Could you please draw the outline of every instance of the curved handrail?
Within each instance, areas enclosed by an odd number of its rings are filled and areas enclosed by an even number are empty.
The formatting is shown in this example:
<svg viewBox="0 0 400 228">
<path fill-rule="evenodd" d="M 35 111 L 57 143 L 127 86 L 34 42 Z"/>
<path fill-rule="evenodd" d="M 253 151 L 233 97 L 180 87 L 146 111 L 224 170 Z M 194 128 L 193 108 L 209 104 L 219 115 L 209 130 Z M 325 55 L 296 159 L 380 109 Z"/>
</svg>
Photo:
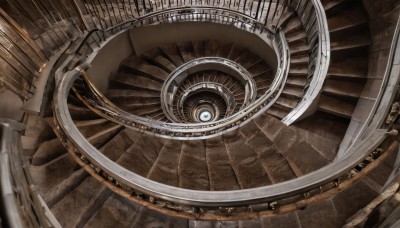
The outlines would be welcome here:
<svg viewBox="0 0 400 228">
<path fill-rule="evenodd" d="M 21 227 L 51 227 L 50 221 L 45 214 L 43 207 L 38 194 L 34 189 L 28 168 L 22 154 L 21 142 L 21 138 L 18 132 L 23 130 L 25 126 L 18 122 L 11 120 L 0 118 L 0 192 L 1 196 L 0 205 L 1 224 L 8 227 L 18 228 Z"/>
</svg>

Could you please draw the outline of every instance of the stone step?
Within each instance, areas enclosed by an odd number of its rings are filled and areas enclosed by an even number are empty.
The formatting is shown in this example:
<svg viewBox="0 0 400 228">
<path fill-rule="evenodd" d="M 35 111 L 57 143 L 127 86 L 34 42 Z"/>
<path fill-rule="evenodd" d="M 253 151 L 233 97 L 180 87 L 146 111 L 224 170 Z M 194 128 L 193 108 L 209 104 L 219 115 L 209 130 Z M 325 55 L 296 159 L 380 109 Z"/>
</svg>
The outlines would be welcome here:
<svg viewBox="0 0 400 228">
<path fill-rule="evenodd" d="M 206 156 L 206 152 L 205 141 L 201 140 L 195 140 L 191 141 L 184 141 L 182 147 L 181 154 L 179 160 L 179 187 L 188 189 L 203 190 L 209 190 L 210 186 L 209 180 L 207 163 Z"/>
<path fill-rule="evenodd" d="M 301 98 L 303 95 L 303 90 L 304 88 L 293 87 L 289 85 L 286 85 L 283 90 L 282 92 L 282 96 L 284 96 L 288 98 L 292 98 L 297 99 Z"/>
<path fill-rule="evenodd" d="M 251 121 L 240 129 L 241 134 L 246 138 L 245 142 L 250 148 L 256 152 L 270 180 L 274 184 L 296 178 L 295 174 L 286 160 L 276 149 L 271 140 L 263 133 L 255 122 Z"/>
<path fill-rule="evenodd" d="M 168 73 L 156 66 L 150 64 L 142 60 L 135 56 L 131 56 L 130 58 L 126 59 L 121 63 L 120 68 L 120 72 L 123 72 L 130 73 L 147 77 L 150 79 L 163 83 L 166 78 L 168 77 Z"/>
<path fill-rule="evenodd" d="M 89 177 L 62 199 L 50 208 L 52 212 L 56 217 L 61 225 L 64 227 L 68 226 L 73 227 L 82 227 L 87 221 L 104 202 L 110 196 L 112 192 L 93 177 Z M 68 213 L 65 211 L 68 210 Z"/>
<path fill-rule="evenodd" d="M 227 153 L 225 144 L 222 139 L 223 138 L 219 136 L 206 140 L 206 156 L 208 169 L 208 173 L 210 182 L 210 191 L 237 190 L 241 188 L 237 179 L 237 176 L 231 164 L 231 161 Z"/>
<path fill-rule="evenodd" d="M 279 119 L 282 119 L 287 116 L 288 113 L 289 112 L 281 108 L 274 104 L 274 105 L 270 107 L 267 111 L 267 113 Z"/>
<path fill-rule="evenodd" d="M 165 143 L 158 156 L 153 166 L 149 172 L 146 178 L 165 184 L 173 186 L 179 186 L 179 172 L 178 174 L 179 166 L 179 161 L 182 145 L 182 141 L 174 140 L 170 140 Z"/>
<path fill-rule="evenodd" d="M 206 41 L 202 40 L 198 41 L 192 41 L 192 45 L 195 53 L 197 57 L 197 58 L 204 57 L 205 55 L 205 51 L 206 51 L 205 49 Z"/>
<path fill-rule="evenodd" d="M 54 201 L 56 193 L 55 190 L 66 185 L 65 182 L 69 182 L 69 185 L 75 185 L 70 183 L 79 182 L 81 175 L 72 175 L 81 168 L 79 166 L 67 152 L 67 154 L 62 155 L 48 163 L 41 166 L 30 166 L 30 171 L 33 179 L 41 196 L 43 197 L 44 201 L 51 204 L 55 203 Z M 68 179 L 71 177 L 73 179 Z"/>
<path fill-rule="evenodd" d="M 178 43 L 177 45 L 180 55 L 181 55 L 184 62 L 188 62 L 198 57 L 196 55 L 195 53 L 191 42 L 185 42 L 183 43 Z"/>
<path fill-rule="evenodd" d="M 176 67 L 178 67 L 183 64 L 183 60 L 179 53 L 178 49 L 177 49 L 176 45 L 166 45 L 159 48 L 163 54 L 165 58 L 166 58 L 172 62 L 175 66 Z"/>
<path fill-rule="evenodd" d="M 83 107 L 72 105 L 73 104 L 68 104 L 68 108 L 72 119 L 75 120 L 85 120 L 98 119 L 99 117 L 99 116 L 88 108 L 87 107 Z"/>
<path fill-rule="evenodd" d="M 59 157 L 67 152 L 65 148 L 59 140 L 58 138 L 55 138 L 50 140 L 42 142 L 39 147 L 34 154 L 32 158 L 32 165 L 37 166 L 41 166 L 46 164 Z"/>
<path fill-rule="evenodd" d="M 251 68 L 254 65 L 260 62 L 261 61 L 260 57 L 259 57 L 255 54 L 249 51 L 247 51 L 241 55 L 236 59 L 234 61 L 239 64 L 243 67 L 247 69 Z"/>
<path fill-rule="evenodd" d="M 304 55 L 299 55 L 291 56 L 291 60 L 290 62 L 291 66 L 308 66 L 308 63 L 309 59 L 308 54 Z"/>
<path fill-rule="evenodd" d="M 358 99 L 362 92 L 363 91 L 364 83 L 355 82 L 338 80 L 332 79 L 327 79 L 322 89 L 323 93 L 327 93 L 328 94 L 345 98 L 348 97 L 352 98 L 356 98 Z"/>
<path fill-rule="evenodd" d="M 207 40 L 205 43 L 205 56 L 217 56 L 217 54 L 219 46 L 219 42 L 215 40 Z"/>
<path fill-rule="evenodd" d="M 148 62 L 160 68 L 169 73 L 175 70 L 177 68 L 176 67 L 173 62 L 165 57 L 164 57 L 162 52 L 158 49 L 154 49 L 150 50 L 141 54 L 141 58 L 145 59 Z"/>
<path fill-rule="evenodd" d="M 305 31 L 303 30 L 300 31 L 296 33 L 286 37 L 288 44 L 292 46 L 303 44 L 307 44 L 307 35 Z"/>
<path fill-rule="evenodd" d="M 229 43 L 225 43 L 221 42 L 220 44 L 219 42 L 218 49 L 216 55 L 216 56 L 224 58 L 227 58 L 231 50 L 232 46 L 233 45 Z"/>
<path fill-rule="evenodd" d="M 366 79 L 368 71 L 368 68 L 364 66 L 368 66 L 368 60 L 367 56 L 362 54 L 358 53 L 354 55 L 347 55 L 345 58 L 341 57 L 331 56 L 332 60 L 328 72 L 328 77 L 336 78 L 344 80 L 348 80 L 350 79 L 354 80 L 361 79 Z"/>
<path fill-rule="evenodd" d="M 146 104 L 138 107 L 132 106 L 125 106 L 125 110 L 131 113 L 132 114 L 139 116 L 143 116 L 144 117 L 149 116 L 155 113 L 158 113 L 161 109 L 162 111 L 161 105 L 160 103 L 157 103 L 153 104 Z"/>
<path fill-rule="evenodd" d="M 160 97 L 160 93 L 157 91 L 140 90 L 136 89 L 135 90 L 127 89 L 122 89 L 116 88 L 118 89 L 108 89 L 106 96 L 107 97 L 111 100 L 129 100 L 134 99 L 138 97 L 155 98 Z"/>
<path fill-rule="evenodd" d="M 236 59 L 241 56 L 245 51 L 246 53 L 246 49 L 241 46 L 237 44 L 233 44 L 229 54 L 228 54 L 227 58 L 234 61 Z"/>
<path fill-rule="evenodd" d="M 134 142 L 121 156 L 118 160 L 117 163 L 130 171 L 142 176 L 146 177 L 157 158 L 163 146 L 163 141 L 150 135 L 144 134 L 138 137 Z"/>
<path fill-rule="evenodd" d="M 355 104 L 347 101 L 332 97 L 324 95 L 321 95 L 318 106 L 319 106 L 319 109 L 325 112 L 342 117 L 347 118 L 351 118 L 353 112 L 355 107 Z"/>
<path fill-rule="evenodd" d="M 251 147 L 245 144 L 245 139 L 239 132 L 235 131 L 233 132 L 227 133 L 223 136 L 226 147 L 227 152 L 231 161 L 232 166 L 235 171 L 239 184 L 242 189 L 253 188 L 268 185 L 272 183 L 267 174 L 258 156 Z"/>
<path fill-rule="evenodd" d="M 291 17 L 289 21 L 283 29 L 284 32 L 286 36 L 287 36 L 298 33 L 299 32 L 304 29 L 303 28 L 301 21 L 298 17 Z"/>
<path fill-rule="evenodd" d="M 364 24 L 368 22 L 368 17 L 362 5 L 362 2 L 357 0 L 357 1 L 350 2 L 352 1 L 347 1 L 347 6 L 342 8 L 340 11 L 336 11 L 335 13 L 328 17 L 328 27 L 330 32 L 333 32 L 345 29 L 352 27 L 355 27 Z"/>
<path fill-rule="evenodd" d="M 111 81 L 114 83 L 129 85 L 129 88 L 135 89 L 148 90 L 157 91 L 161 91 L 162 85 L 160 82 L 153 80 L 150 78 L 138 75 L 123 73 L 118 73 L 117 76 Z"/>
</svg>

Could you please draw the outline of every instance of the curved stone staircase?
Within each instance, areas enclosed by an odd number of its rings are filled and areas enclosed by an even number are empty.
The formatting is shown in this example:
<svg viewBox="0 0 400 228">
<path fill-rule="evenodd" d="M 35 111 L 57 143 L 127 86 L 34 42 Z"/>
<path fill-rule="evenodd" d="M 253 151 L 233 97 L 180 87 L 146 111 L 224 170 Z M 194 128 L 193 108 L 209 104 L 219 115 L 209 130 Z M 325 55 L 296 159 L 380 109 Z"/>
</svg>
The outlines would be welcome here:
<svg viewBox="0 0 400 228">
<path fill-rule="evenodd" d="M 280 25 L 284 31 L 290 50 L 290 70 L 282 94 L 271 108 L 239 128 L 207 139 L 187 140 L 166 139 L 131 129 L 115 123 L 96 114 L 82 102 L 82 84 L 78 82 L 68 96 L 69 111 L 76 127 L 89 142 L 111 160 L 130 171 L 157 182 L 186 189 L 212 191 L 241 190 L 276 184 L 304 176 L 333 162 L 366 81 L 368 62 L 368 48 L 371 42 L 369 36 L 368 19 L 361 0 L 321 0 L 326 12 L 331 40 L 331 63 L 315 113 L 293 125 L 287 126 L 280 122 L 300 101 L 308 85 L 309 65 L 309 43 L 305 29 L 297 15 L 288 9 Z M 224 217 L 215 216 L 215 221 L 201 221 L 202 211 L 197 212 L 198 219 L 188 218 L 170 210 L 166 214 L 162 214 L 121 196 L 80 167 L 61 142 L 54 132 L 59 134 L 60 130 L 54 123 L 52 109 L 49 105 L 43 118 L 32 115 L 28 117 L 25 137 L 30 138 L 35 142 L 30 152 L 32 164 L 30 168 L 34 180 L 43 199 L 63 227 L 287 227 L 340 227 L 351 216 L 377 196 L 389 177 L 395 161 L 394 153 L 387 155 L 374 171 L 355 182 L 317 198 L 309 199 L 307 194 L 295 196 L 295 203 L 279 207 L 281 201 L 276 204 L 250 206 L 242 211 L 243 219 L 230 219 L 227 211 Z M 122 62 L 116 75 L 112 77 L 106 95 L 112 102 L 131 114 L 165 122 L 172 122 L 165 116 L 161 106 L 160 95 L 163 84 L 169 74 L 183 64 L 198 58 L 215 56 L 232 60 L 249 71 L 257 86 L 257 99 L 267 90 L 273 79 L 273 71 L 261 58 L 239 45 L 213 40 L 200 40 L 162 46 L 145 52 L 139 56 L 132 56 Z M 218 83 L 228 88 L 234 95 L 236 103 L 235 112 L 244 106 L 244 86 L 233 77 L 217 71 L 206 71 L 190 75 L 177 91 L 178 97 L 195 83 Z M 190 109 L 197 100 L 206 98 L 199 96 L 185 103 Z M 245 217 L 249 212 L 255 212 L 257 216 Z M 289 203 L 294 199 L 283 199 Z M 224 110 L 222 102 L 218 107 Z M 312 191 L 310 195 L 319 195 Z"/>
<path fill-rule="evenodd" d="M 160 96 L 162 87 L 169 74 L 177 69 L 182 65 L 193 60 L 204 57 L 219 57 L 231 60 L 243 67 L 250 73 L 257 86 L 257 99 L 267 90 L 273 79 L 273 71 L 269 65 L 255 54 L 239 45 L 226 43 L 214 40 L 202 40 L 200 41 L 186 42 L 164 46 L 147 51 L 139 56 L 134 55 L 123 61 L 120 66 L 117 74 L 110 81 L 110 86 L 106 95 L 115 105 L 132 114 L 162 121 L 168 121 L 168 118 L 163 115 Z M 237 111 L 242 107 L 245 98 L 244 87 L 236 78 L 217 70 L 207 70 L 201 71 L 189 76 L 183 83 L 178 90 L 177 95 L 178 96 L 195 84 L 202 83 L 219 84 L 225 87 L 235 96 Z"/>
</svg>

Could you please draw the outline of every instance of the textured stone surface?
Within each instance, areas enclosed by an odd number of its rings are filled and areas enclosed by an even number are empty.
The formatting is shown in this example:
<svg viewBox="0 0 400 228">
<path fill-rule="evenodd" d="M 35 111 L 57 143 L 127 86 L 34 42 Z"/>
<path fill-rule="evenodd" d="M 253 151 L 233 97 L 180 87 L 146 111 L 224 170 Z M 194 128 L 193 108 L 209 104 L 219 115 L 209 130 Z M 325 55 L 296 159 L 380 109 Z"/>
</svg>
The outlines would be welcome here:
<svg viewBox="0 0 400 228">
<path fill-rule="evenodd" d="M 121 133 L 117 135 L 106 143 L 103 147 L 101 147 L 100 151 L 110 159 L 115 162 L 122 154 L 126 152 L 126 151 L 133 143 L 128 136 L 122 132 Z"/>
<path fill-rule="evenodd" d="M 242 188 L 249 188 L 261 186 L 271 183 L 262 165 L 258 156 L 250 147 L 243 143 L 244 139 L 241 135 L 237 133 L 234 137 L 230 138 L 225 138 L 226 148 L 230 157 L 234 169 L 239 181 Z"/>
<path fill-rule="evenodd" d="M 210 185 L 208 175 L 208 170 L 206 160 L 206 156 L 205 141 L 187 141 L 183 143 L 179 164 L 179 187 L 187 188 L 189 189 L 208 190 Z"/>
<path fill-rule="evenodd" d="M 294 213 L 290 213 L 286 214 L 283 214 L 270 217 L 266 218 L 264 218 L 261 220 L 263 228 L 264 227 L 285 228 L 289 227 L 294 228 L 301 228 L 301 226 L 298 221 L 297 215 Z"/>
<path fill-rule="evenodd" d="M 77 163 L 71 158 L 69 154 L 65 154 L 61 156 L 42 166 L 31 166 L 30 169 L 33 178 L 38 186 L 39 191 L 43 197 L 46 202 L 47 193 L 53 189 L 57 188 L 57 186 L 75 172 L 75 170 L 79 167 Z"/>
<path fill-rule="evenodd" d="M 93 178 L 89 177 L 77 187 L 70 192 L 67 197 L 65 197 L 54 205 L 51 209 L 54 214 L 58 219 L 58 220 L 63 227 L 71 227 L 80 226 L 86 222 L 93 212 L 97 210 L 100 206 L 107 198 L 111 194 L 111 190 L 108 189 Z M 66 214 L 66 208 L 69 211 Z"/>
<path fill-rule="evenodd" d="M 330 200 L 325 201 L 312 205 L 307 206 L 306 209 L 297 211 L 297 214 L 302 227 L 316 227 L 333 228 L 340 227 L 340 223 L 337 218 L 337 213 Z"/>
<path fill-rule="evenodd" d="M 93 215 L 84 226 L 89 227 L 132 227 L 135 218 L 139 216 L 140 210 L 138 210 L 138 206 L 136 206 L 131 203 L 124 198 L 113 193 L 104 203 Z"/>
<path fill-rule="evenodd" d="M 33 155 L 32 160 L 32 165 L 38 166 L 43 165 L 60 156 L 66 153 L 66 149 L 65 148 L 59 140 L 60 139 L 56 138 L 51 140 L 43 142 L 39 147 L 35 154 Z"/>
<path fill-rule="evenodd" d="M 179 182 L 179 175 L 178 171 L 179 163 L 179 159 L 182 147 L 182 141 L 168 141 L 164 146 L 160 152 L 156 162 L 151 170 L 148 175 L 148 178 L 158 182 L 174 186 L 178 186 Z"/>
<path fill-rule="evenodd" d="M 160 139 L 156 139 L 150 135 L 144 134 L 122 155 L 118 161 L 118 163 L 127 169 L 135 173 L 146 177 L 148 173 L 153 165 L 163 145 Z"/>
<path fill-rule="evenodd" d="M 209 172 L 210 186 L 210 190 L 233 190 L 240 189 L 239 184 L 233 169 L 231 165 L 231 162 L 227 153 L 225 145 L 221 137 L 215 137 L 206 141 L 206 154 Z"/>
<path fill-rule="evenodd" d="M 345 134 L 347 126 L 349 121 L 344 119 L 327 114 L 319 112 L 318 113 L 301 121 L 301 122 L 294 124 L 293 126 L 301 137 L 305 139 L 307 143 L 311 144 L 313 148 L 317 150 L 323 156 L 330 161 L 332 161 L 336 155 L 340 144 Z"/>
<path fill-rule="evenodd" d="M 332 201 L 336 210 L 338 214 L 338 219 L 343 225 L 346 219 L 356 213 L 360 209 L 368 204 L 372 200 L 377 196 L 377 193 L 371 189 L 365 184 L 363 182 L 359 182 L 354 184 L 349 188 L 339 193 L 333 197 Z"/>
<path fill-rule="evenodd" d="M 283 156 L 278 152 L 273 144 L 254 123 L 250 122 L 249 125 L 252 127 L 247 127 L 247 125 L 241 129 L 242 135 L 247 135 L 246 144 L 257 153 L 266 172 L 269 177 L 273 183 L 277 183 L 295 178 L 296 176 L 289 164 Z"/>
<path fill-rule="evenodd" d="M 284 156 L 292 166 L 292 167 L 297 175 L 304 175 L 316 170 L 330 163 L 321 155 L 309 144 L 305 142 L 296 142 L 287 152 Z"/>
</svg>

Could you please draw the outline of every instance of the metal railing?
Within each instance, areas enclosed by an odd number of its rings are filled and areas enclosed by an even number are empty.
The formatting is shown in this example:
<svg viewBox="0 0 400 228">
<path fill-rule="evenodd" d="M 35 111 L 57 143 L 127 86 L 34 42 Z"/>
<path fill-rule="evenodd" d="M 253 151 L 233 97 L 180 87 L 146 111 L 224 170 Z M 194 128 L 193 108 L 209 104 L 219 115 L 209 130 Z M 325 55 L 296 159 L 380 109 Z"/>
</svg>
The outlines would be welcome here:
<svg viewBox="0 0 400 228">
<path fill-rule="evenodd" d="M 24 130 L 24 124 L 10 120 L 0 119 L 0 143 L 1 147 L 0 154 L 0 194 L 1 192 L 0 207 L 1 225 L 5 227 L 19 228 L 20 227 L 30 227 L 34 228 L 39 227 L 53 227 L 52 223 L 45 214 L 45 207 L 42 203 L 31 178 L 29 170 L 29 163 L 22 153 L 20 131 Z"/>
</svg>

